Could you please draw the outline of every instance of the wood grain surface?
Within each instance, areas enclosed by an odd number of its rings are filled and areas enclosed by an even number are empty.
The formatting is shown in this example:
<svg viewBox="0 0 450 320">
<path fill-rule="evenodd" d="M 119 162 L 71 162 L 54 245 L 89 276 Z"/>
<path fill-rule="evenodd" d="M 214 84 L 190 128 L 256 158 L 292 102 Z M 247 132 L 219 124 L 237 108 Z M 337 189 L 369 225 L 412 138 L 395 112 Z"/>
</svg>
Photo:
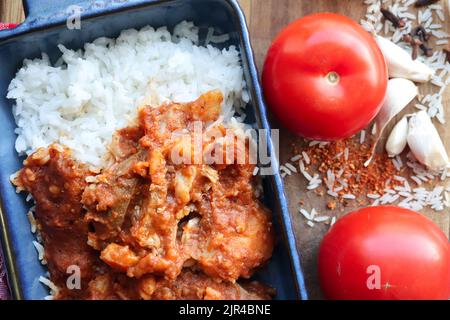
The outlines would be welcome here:
<svg viewBox="0 0 450 320">
<path fill-rule="evenodd" d="M 366 9 L 361 0 L 317 0 L 313 1 L 305 0 L 239 0 L 246 15 L 250 30 L 252 42 L 259 70 L 261 70 L 266 51 L 272 40 L 280 30 L 290 22 L 307 14 L 315 12 L 328 11 L 344 14 L 358 21 L 363 17 Z M 326 203 L 325 198 L 317 197 L 313 192 L 305 193 L 305 180 L 298 175 L 286 177 L 285 181 L 290 210 L 294 223 L 294 227 L 297 238 L 297 243 L 301 253 L 303 266 L 310 298 L 318 299 L 322 297 L 317 279 L 316 263 L 318 245 L 329 227 L 325 225 L 318 225 L 312 229 L 306 226 L 304 218 L 298 214 L 298 203 L 301 199 L 306 201 L 306 207 L 315 208 L 320 212 L 325 212 L 329 215 L 340 216 L 355 208 L 350 207 L 344 212 L 330 212 L 325 209 Z M 0 22 L 21 22 L 24 18 L 20 0 L 2 0 L 0 4 Z M 280 163 L 286 162 L 292 155 L 292 145 L 301 145 L 302 141 L 297 137 L 282 129 L 281 130 Z M 448 236 L 450 229 L 450 212 L 447 208 L 445 212 L 436 213 L 425 210 L 423 213 L 433 219 Z M 436 125 L 446 145 L 448 151 L 450 151 L 450 129 L 443 125 Z M 444 106 L 447 110 L 447 118 L 450 118 L 449 104 L 450 100 L 450 90 L 446 90 L 443 98 Z M 421 85 L 419 90 L 423 93 L 431 92 L 430 85 Z M 272 119 L 273 128 L 279 128 L 277 121 Z M 446 32 L 450 31 L 450 24 L 446 22 Z M 404 112 L 411 112 L 414 108 L 410 107 Z M 445 10 L 448 19 L 448 11 Z"/>
<path fill-rule="evenodd" d="M 24 14 L 22 4 L 22 0 L 1 0 L 0 3 L 0 22 L 9 23 L 19 23 L 23 21 L 25 17 Z"/>
<path fill-rule="evenodd" d="M 261 71 L 266 51 L 272 40 L 280 30 L 290 22 L 307 14 L 324 11 L 329 11 L 344 14 L 358 21 L 364 16 L 366 9 L 361 0 L 318 0 L 314 1 L 298 0 L 251 0 L 248 13 L 251 37 L 255 52 L 258 67 Z M 298 246 L 302 257 L 302 265 L 305 273 L 306 283 L 310 298 L 318 300 L 322 297 L 318 283 L 317 274 L 317 257 L 318 247 L 323 236 L 330 227 L 323 225 L 316 225 L 313 229 L 307 226 L 303 217 L 298 212 L 299 200 L 305 201 L 305 209 L 309 210 L 313 207 L 322 214 L 341 216 L 357 207 L 350 206 L 343 212 L 334 212 L 326 209 L 326 201 L 324 197 L 319 197 L 313 192 L 306 192 L 306 183 L 304 178 L 299 175 L 286 176 L 285 183 L 287 196 L 292 217 Z M 291 153 L 294 145 L 300 146 L 303 141 L 285 130 L 281 130 L 280 139 L 280 162 L 285 163 L 295 154 Z M 443 212 L 435 212 L 428 210 L 421 211 L 435 221 L 448 236 L 449 232 L 450 212 L 448 208 Z M 448 125 L 437 124 L 438 129 L 445 143 L 448 152 L 450 150 L 450 130 Z M 448 107 L 450 102 L 450 91 L 447 87 L 443 100 L 447 115 L 447 119 L 450 119 L 450 111 Z M 430 92 L 431 84 L 420 85 L 420 92 L 424 94 Z M 410 105 L 402 114 L 418 111 Z M 277 128 L 278 124 L 272 119 L 272 127 Z M 449 22 L 446 22 L 446 32 L 450 30 Z M 446 21 L 449 21 L 448 13 L 446 9 Z"/>
</svg>

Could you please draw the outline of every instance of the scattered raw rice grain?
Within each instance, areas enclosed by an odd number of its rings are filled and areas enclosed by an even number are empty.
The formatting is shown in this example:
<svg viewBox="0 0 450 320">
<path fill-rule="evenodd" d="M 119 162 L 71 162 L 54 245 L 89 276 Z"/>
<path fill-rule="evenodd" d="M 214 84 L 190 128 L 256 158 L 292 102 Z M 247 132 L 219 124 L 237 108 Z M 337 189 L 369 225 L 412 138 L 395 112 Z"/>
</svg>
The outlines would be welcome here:
<svg viewBox="0 0 450 320">
<path fill-rule="evenodd" d="M 288 163 L 286 163 L 285 166 L 292 172 L 297 173 L 297 169 L 292 164 Z"/>
<path fill-rule="evenodd" d="M 377 126 L 375 122 L 372 126 L 371 134 L 374 135 L 376 135 L 377 131 Z"/>
<path fill-rule="evenodd" d="M 280 167 L 280 171 L 281 171 L 287 175 L 291 175 L 291 172 L 286 166 L 282 165 Z"/>
<path fill-rule="evenodd" d="M 343 154 L 343 152 L 341 152 L 337 154 L 335 154 L 337 155 L 333 158 L 336 159 L 340 158 Z"/>
<path fill-rule="evenodd" d="M 333 226 L 334 225 L 336 221 L 336 217 L 334 215 L 331 220 L 330 226 Z"/>
<path fill-rule="evenodd" d="M 312 141 L 309 143 L 309 147 L 312 147 L 320 144 L 322 142 L 318 141 Z"/>
<path fill-rule="evenodd" d="M 307 188 L 309 190 L 313 190 L 320 186 L 321 184 L 321 180 L 318 180 L 313 177 L 312 176 L 312 180 L 309 181 Z"/>
<path fill-rule="evenodd" d="M 307 186 L 307 190 L 309 190 L 309 191 L 317 189 L 320 185 L 320 183 L 313 183 L 315 184 L 310 184 Z"/>
<path fill-rule="evenodd" d="M 395 158 L 392 158 L 391 160 L 394 166 L 397 171 L 400 171 L 401 168 L 398 162 Z"/>
<path fill-rule="evenodd" d="M 331 218 L 328 216 L 322 216 L 314 218 L 314 222 L 324 222 L 329 220 Z"/>
<path fill-rule="evenodd" d="M 388 202 L 389 203 L 391 204 L 398 200 L 400 196 L 397 194 L 392 196 L 391 196 Z"/>
<path fill-rule="evenodd" d="M 429 29 L 438 29 L 442 28 L 442 25 L 440 24 L 431 24 L 429 27 Z"/>
<path fill-rule="evenodd" d="M 427 107 L 421 104 L 415 104 L 415 108 L 419 109 L 420 110 L 427 110 Z"/>
<path fill-rule="evenodd" d="M 442 30 L 431 30 L 432 35 L 440 39 L 443 38 L 449 38 L 450 36 L 450 35 Z"/>
<path fill-rule="evenodd" d="M 411 193 L 404 191 L 400 191 L 398 194 L 402 197 L 407 198 L 411 197 Z"/>
<path fill-rule="evenodd" d="M 312 179 L 312 177 L 307 171 L 303 171 L 301 172 L 305 178 L 309 181 L 313 180 Z"/>
<path fill-rule="evenodd" d="M 312 218 L 310 214 L 304 209 L 301 209 L 300 207 L 299 211 L 307 220 L 311 220 Z"/>
<path fill-rule="evenodd" d="M 338 197 L 338 194 L 335 192 L 331 190 L 329 190 L 328 189 L 327 194 L 333 197 Z"/>
<path fill-rule="evenodd" d="M 303 161 L 301 159 L 299 162 L 299 167 L 301 173 L 302 171 L 302 174 L 305 170 L 305 166 Z"/>
<path fill-rule="evenodd" d="M 304 159 L 306 164 L 309 165 L 311 163 L 310 158 L 307 153 L 303 151 L 302 153 L 303 159 Z"/>
<path fill-rule="evenodd" d="M 362 130 L 360 134 L 360 144 L 363 144 L 365 142 L 366 132 L 365 130 Z M 347 157 L 348 159 L 348 156 Z"/>
<path fill-rule="evenodd" d="M 422 183 L 422 182 L 419 178 L 415 176 L 411 176 L 411 179 L 415 182 L 416 182 L 417 185 L 421 185 Z"/>
<path fill-rule="evenodd" d="M 307 222 L 306 222 L 308 226 L 312 228 L 312 226 L 313 228 L 315 224 L 314 223 L 314 222 L 308 220 Z"/>
<path fill-rule="evenodd" d="M 445 20 L 445 16 L 443 11 L 441 10 L 437 10 L 436 13 L 438 17 L 441 21 L 444 21 Z"/>
<path fill-rule="evenodd" d="M 442 172 L 440 179 L 442 181 L 443 181 L 447 178 L 448 174 L 448 167 L 446 167 Z"/>
</svg>

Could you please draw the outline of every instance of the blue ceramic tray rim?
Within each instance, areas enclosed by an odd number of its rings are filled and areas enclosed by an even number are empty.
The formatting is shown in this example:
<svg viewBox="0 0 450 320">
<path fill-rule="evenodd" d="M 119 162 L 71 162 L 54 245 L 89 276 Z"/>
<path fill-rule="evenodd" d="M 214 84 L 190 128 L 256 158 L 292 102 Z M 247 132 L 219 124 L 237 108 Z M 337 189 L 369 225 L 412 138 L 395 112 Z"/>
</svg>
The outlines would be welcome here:
<svg viewBox="0 0 450 320">
<path fill-rule="evenodd" d="M 125 2 L 121 0 L 88 1 L 82 0 L 61 0 L 57 2 L 49 0 L 23 0 L 25 11 L 27 17 L 24 23 L 13 29 L 0 32 L 0 45 L 4 41 L 26 33 L 36 32 L 66 23 L 69 14 L 63 10 L 71 5 L 76 4 L 83 8 L 82 19 L 88 18 L 124 10 L 138 8 L 142 6 L 155 5 L 172 1 L 170 0 L 129 0 Z M 229 4 L 235 12 L 240 23 L 243 46 L 241 54 L 248 62 L 250 80 L 254 89 L 251 93 L 258 113 L 258 119 L 262 128 L 267 130 L 268 151 L 274 168 L 279 168 L 278 160 L 274 154 L 274 146 L 269 136 L 270 132 L 270 127 L 255 62 L 246 20 L 243 12 L 239 5 L 237 0 L 222 0 Z M 299 299 L 307 299 L 307 293 L 300 263 L 300 255 L 297 248 L 290 215 L 285 194 L 283 181 L 277 169 L 275 174 L 269 178 L 275 193 L 275 199 L 279 204 L 281 219 L 281 228 L 289 251 L 291 267 L 296 281 L 295 285 Z M 14 259 L 6 220 L 4 215 L 0 213 L 0 234 L 7 267 L 8 277 L 14 299 L 23 299 Z"/>
</svg>

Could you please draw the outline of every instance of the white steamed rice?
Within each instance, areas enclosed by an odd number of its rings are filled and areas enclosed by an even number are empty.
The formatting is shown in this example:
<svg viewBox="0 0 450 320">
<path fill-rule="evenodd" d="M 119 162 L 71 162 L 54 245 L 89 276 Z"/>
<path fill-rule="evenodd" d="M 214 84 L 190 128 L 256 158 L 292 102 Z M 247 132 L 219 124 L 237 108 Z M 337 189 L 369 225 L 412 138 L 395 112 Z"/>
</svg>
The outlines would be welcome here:
<svg viewBox="0 0 450 320">
<path fill-rule="evenodd" d="M 25 60 L 24 64 L 10 84 L 7 97 L 15 100 L 13 111 L 17 126 L 16 150 L 20 154 L 29 154 L 38 148 L 57 142 L 71 148 L 76 158 L 99 167 L 115 130 L 125 126 L 136 117 L 136 110 L 144 101 L 156 105 L 167 100 L 181 102 L 192 101 L 207 90 L 220 89 L 224 95 L 223 114 L 225 120 L 230 119 L 234 112 L 234 108 L 239 108 L 248 101 L 239 52 L 234 46 L 221 50 L 209 45 L 199 46 L 199 29 L 190 22 L 183 22 L 174 28 L 173 35 L 165 26 L 156 30 L 151 27 L 145 27 L 139 31 L 132 29 L 123 31 L 117 39 L 101 38 L 85 45 L 84 50 L 72 51 L 60 45 L 62 56 L 53 67 L 45 53 L 41 59 Z"/>
</svg>

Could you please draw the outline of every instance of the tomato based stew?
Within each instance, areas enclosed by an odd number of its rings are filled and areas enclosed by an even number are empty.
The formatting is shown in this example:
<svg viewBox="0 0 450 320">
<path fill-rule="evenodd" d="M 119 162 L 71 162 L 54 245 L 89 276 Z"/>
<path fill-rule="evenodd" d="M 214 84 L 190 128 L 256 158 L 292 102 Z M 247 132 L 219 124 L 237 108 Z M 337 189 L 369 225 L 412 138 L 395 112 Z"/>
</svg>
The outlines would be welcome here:
<svg viewBox="0 0 450 320">
<path fill-rule="evenodd" d="M 274 294 L 273 289 L 249 279 L 257 268 L 264 264 L 271 256 L 274 244 L 274 237 L 270 211 L 259 201 L 260 191 L 259 182 L 253 174 L 255 167 L 249 160 L 250 141 L 241 135 L 217 137 L 217 133 L 225 133 L 227 126 L 220 121 L 222 94 L 218 91 L 210 91 L 191 103 L 165 103 L 158 107 L 141 107 L 135 124 L 116 132 L 109 150 L 108 166 L 101 170 L 94 169 L 74 159 L 69 149 L 56 144 L 38 150 L 26 159 L 14 182 L 19 189 L 31 193 L 36 203 L 35 215 L 39 232 L 42 239 L 51 280 L 58 288 L 55 299 L 269 299 Z M 67 286 L 70 267 L 79 267 L 80 287 Z M 232 150 L 234 155 L 243 155 L 246 161 L 238 163 L 235 156 L 231 161 L 217 150 Z M 195 147 L 196 133 L 200 133 L 201 157 L 192 151 Z M 214 155 L 215 162 L 208 161 L 206 154 Z"/>
</svg>

